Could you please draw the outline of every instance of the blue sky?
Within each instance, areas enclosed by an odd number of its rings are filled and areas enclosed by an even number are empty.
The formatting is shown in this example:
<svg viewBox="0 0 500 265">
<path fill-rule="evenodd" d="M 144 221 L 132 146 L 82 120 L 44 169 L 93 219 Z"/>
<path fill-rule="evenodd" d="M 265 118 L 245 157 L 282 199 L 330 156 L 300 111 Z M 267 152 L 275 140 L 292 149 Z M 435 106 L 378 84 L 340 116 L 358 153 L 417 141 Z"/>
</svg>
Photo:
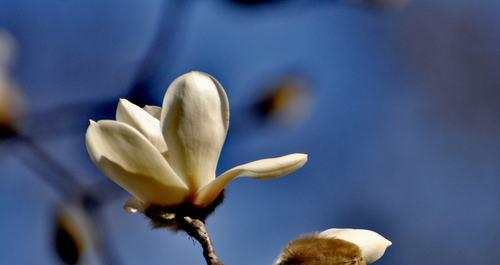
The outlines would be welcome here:
<svg viewBox="0 0 500 265">
<path fill-rule="evenodd" d="M 84 132 L 89 119 L 110 118 L 113 108 L 96 108 L 96 102 L 118 102 L 119 97 L 132 98 L 130 93 L 145 57 L 152 56 L 154 64 L 147 72 L 148 86 L 139 90 L 141 100 L 160 105 L 167 85 L 178 75 L 191 70 L 200 70 L 214 75 L 226 89 L 231 105 L 231 125 L 218 168 L 219 173 L 242 162 L 296 152 L 309 153 L 309 161 L 303 169 L 289 176 L 271 181 L 238 180 L 228 185 L 225 202 L 207 222 L 219 257 L 227 264 L 271 264 L 286 243 L 301 234 L 336 227 L 372 228 L 394 242 L 378 264 L 494 264 L 500 257 L 496 248 L 500 242 L 500 163 L 500 89 L 498 44 L 500 40 L 499 3 L 495 1 L 413 1 L 401 10 L 376 10 L 331 1 L 288 1 L 253 8 L 237 6 L 227 1 L 195 1 L 187 4 L 158 1 L 139 2 L 135 1 L 20 1 L 0 0 L 0 27 L 10 32 L 17 41 L 17 61 L 11 72 L 26 97 L 29 114 L 20 127 L 85 186 L 106 181 L 89 160 L 84 145 Z M 0 146 L 0 211 L 0 264 L 59 264 L 52 243 L 54 208 L 68 201 L 40 179 L 40 173 L 29 170 L 19 158 L 30 156 L 23 145 L 14 141 L 3 141 Z M 100 209 L 98 223 L 113 254 L 121 264 L 194 264 L 202 261 L 200 248 L 184 235 L 150 229 L 145 217 L 127 215 L 121 208 L 127 197 L 124 192 Z M 304 118 L 290 124 L 261 121 L 253 111 L 270 83 L 291 75 L 303 80 L 310 93 L 311 104 Z M 105 264 L 96 252 L 89 251 L 87 264 Z"/>
</svg>

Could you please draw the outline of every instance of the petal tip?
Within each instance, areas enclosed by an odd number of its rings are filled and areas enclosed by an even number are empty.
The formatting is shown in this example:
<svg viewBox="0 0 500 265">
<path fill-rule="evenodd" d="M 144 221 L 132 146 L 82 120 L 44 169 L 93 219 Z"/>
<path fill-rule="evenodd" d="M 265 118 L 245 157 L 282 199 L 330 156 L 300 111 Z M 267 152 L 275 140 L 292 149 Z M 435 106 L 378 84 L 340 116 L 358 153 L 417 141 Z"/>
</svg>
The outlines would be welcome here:
<svg viewBox="0 0 500 265">
<path fill-rule="evenodd" d="M 319 233 L 319 237 L 332 238 L 336 238 L 344 240 L 352 243 L 356 245 L 360 248 L 364 258 L 368 264 L 372 263 L 382 257 L 386 249 L 393 243 L 384 237 L 377 233 L 373 231 L 364 229 L 339 228 L 332 228 Z"/>
<path fill-rule="evenodd" d="M 188 72 L 187 75 L 203 75 L 208 76 L 208 74 L 207 73 L 196 70 L 192 70 Z"/>
<path fill-rule="evenodd" d="M 124 98 L 119 98 L 118 105 L 121 106 L 119 105 L 124 105 L 129 103 L 131 102 Z"/>
<path fill-rule="evenodd" d="M 299 168 L 303 166 L 308 160 L 308 154 L 300 153 L 297 153 L 289 155 L 294 158 L 297 162 Z"/>
<path fill-rule="evenodd" d="M 308 154 L 302 153 L 297 153 L 298 157 L 303 160 L 307 161 L 308 159 Z"/>
</svg>

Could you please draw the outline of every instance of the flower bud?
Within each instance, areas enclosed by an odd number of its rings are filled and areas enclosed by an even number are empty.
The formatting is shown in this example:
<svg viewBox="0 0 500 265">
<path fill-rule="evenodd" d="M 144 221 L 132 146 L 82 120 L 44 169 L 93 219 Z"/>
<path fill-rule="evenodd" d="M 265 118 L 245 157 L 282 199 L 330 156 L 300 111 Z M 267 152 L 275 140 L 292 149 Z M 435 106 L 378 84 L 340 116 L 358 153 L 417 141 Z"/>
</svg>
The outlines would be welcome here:
<svg viewBox="0 0 500 265">
<path fill-rule="evenodd" d="M 301 237 L 293 241 L 287 245 L 275 263 L 275 265 L 333 265 L 352 264 L 360 265 L 371 264 L 380 258 L 384 253 L 386 248 L 392 244 L 392 243 L 377 233 L 372 231 L 359 229 L 330 229 L 319 233 Z"/>
</svg>

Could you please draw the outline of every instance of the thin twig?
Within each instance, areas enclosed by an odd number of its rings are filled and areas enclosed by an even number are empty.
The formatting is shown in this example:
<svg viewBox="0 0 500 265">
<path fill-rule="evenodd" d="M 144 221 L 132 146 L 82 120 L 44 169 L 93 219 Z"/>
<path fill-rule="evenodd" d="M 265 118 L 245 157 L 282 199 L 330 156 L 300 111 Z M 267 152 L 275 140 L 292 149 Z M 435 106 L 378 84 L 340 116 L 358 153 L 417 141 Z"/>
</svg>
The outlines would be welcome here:
<svg viewBox="0 0 500 265">
<path fill-rule="evenodd" d="M 82 190 L 82 186 L 79 182 L 77 177 L 54 157 L 43 148 L 39 143 L 29 136 L 17 132 L 16 138 L 26 149 L 11 153 L 18 157 L 22 163 L 23 163 L 51 187 L 55 189 L 62 197 L 69 198 L 73 197 L 76 194 L 81 194 Z"/>
<path fill-rule="evenodd" d="M 116 196 L 117 192 L 113 193 L 111 188 L 105 192 L 102 188 L 108 188 L 108 186 L 102 187 L 96 187 L 95 189 L 87 189 L 78 181 L 77 177 L 52 155 L 44 150 L 35 139 L 27 135 L 16 133 L 17 140 L 26 147 L 26 149 L 13 152 L 19 159 L 39 177 L 55 190 L 67 203 L 71 200 L 76 200 L 85 211 L 85 213 L 90 215 L 90 224 L 96 232 L 95 243 L 100 251 L 100 256 L 104 262 L 104 264 L 111 265 L 121 264 L 110 244 L 106 233 L 108 230 L 103 228 L 104 218 L 99 210 L 104 197 L 100 194 L 111 194 Z M 96 188 L 101 188 L 99 191 Z"/>
<path fill-rule="evenodd" d="M 216 254 L 212 244 L 210 240 L 209 235 L 206 229 L 204 222 L 198 219 L 193 219 L 188 216 L 184 216 L 182 220 L 182 226 L 185 232 L 199 242 L 203 249 L 203 255 L 206 261 L 207 265 L 224 265 L 219 259 Z"/>
</svg>

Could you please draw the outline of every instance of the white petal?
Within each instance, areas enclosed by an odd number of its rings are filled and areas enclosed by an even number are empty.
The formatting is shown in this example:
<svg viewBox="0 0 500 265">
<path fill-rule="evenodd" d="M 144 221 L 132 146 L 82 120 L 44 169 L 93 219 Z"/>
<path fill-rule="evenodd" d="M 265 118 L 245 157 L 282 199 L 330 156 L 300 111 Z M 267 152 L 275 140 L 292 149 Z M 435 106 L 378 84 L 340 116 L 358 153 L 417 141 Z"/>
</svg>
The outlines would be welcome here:
<svg viewBox="0 0 500 265">
<path fill-rule="evenodd" d="M 181 76 L 172 82 L 167 91 L 163 103 L 161 121 L 161 129 L 169 150 L 169 159 L 174 170 L 186 183 L 192 191 L 196 191 L 215 178 L 215 171 L 220 152 L 225 139 L 229 123 L 229 107 L 226 94 L 223 88 L 213 77 L 201 72 L 191 72 Z"/>
<path fill-rule="evenodd" d="M 229 182 L 237 177 L 244 176 L 259 179 L 268 179 L 277 178 L 289 174 L 302 167 L 307 161 L 307 155 L 297 153 L 275 158 L 263 159 L 237 166 L 225 172 L 200 190 L 195 197 L 194 204 L 201 207 L 209 205 L 220 193 Z"/>
<path fill-rule="evenodd" d="M 152 116 L 159 120 L 161 115 L 161 111 L 162 111 L 161 107 L 157 106 L 149 105 L 147 105 L 142 108 Z"/>
<path fill-rule="evenodd" d="M 188 192 L 187 186 L 182 182 L 159 152 L 145 137 L 132 127 L 124 123 L 115 121 L 101 121 L 97 122 L 91 122 L 86 134 L 86 139 L 87 149 L 92 160 L 107 176 L 123 188 L 144 202 L 162 205 L 173 205 L 183 202 Z"/>
<path fill-rule="evenodd" d="M 125 99 L 120 99 L 116 112 L 116 120 L 127 124 L 135 128 L 147 138 L 162 154 L 167 151 L 167 147 L 165 142 L 161 133 L 160 127 L 159 120 L 155 118 L 146 111 L 136 105 Z"/>
<path fill-rule="evenodd" d="M 322 232 L 318 235 L 328 238 L 336 238 L 344 240 L 352 243 L 357 245 L 361 250 L 362 255 L 364 260 L 369 264 L 374 262 L 380 258 L 384 253 L 387 247 L 389 247 L 392 243 L 388 240 L 379 234 L 375 232 L 369 230 L 359 229 L 340 229 L 332 228 L 334 229 L 329 229 Z"/>
<path fill-rule="evenodd" d="M 135 197 L 132 196 L 124 205 L 123 207 L 126 212 L 133 214 L 139 212 L 143 213 L 146 209 L 147 205 L 146 207 L 145 203 Z"/>
</svg>

